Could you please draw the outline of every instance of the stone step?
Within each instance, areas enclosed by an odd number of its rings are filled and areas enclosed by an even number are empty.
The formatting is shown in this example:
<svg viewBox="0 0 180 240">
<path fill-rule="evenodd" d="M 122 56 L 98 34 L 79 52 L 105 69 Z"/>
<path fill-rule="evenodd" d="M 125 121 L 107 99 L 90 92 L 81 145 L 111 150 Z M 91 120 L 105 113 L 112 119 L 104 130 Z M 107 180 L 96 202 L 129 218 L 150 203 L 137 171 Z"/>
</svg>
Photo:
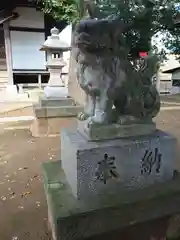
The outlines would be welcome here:
<svg viewBox="0 0 180 240">
<path fill-rule="evenodd" d="M 70 117 L 77 116 L 79 112 L 83 111 L 82 110 L 82 107 L 79 105 L 70 105 L 51 107 L 42 107 L 38 105 L 37 104 L 34 108 L 35 115 L 37 118 L 58 117 Z"/>
<path fill-rule="evenodd" d="M 4 58 L 0 57 L 0 64 L 2 64 L 6 65 L 6 58 Z"/>
<path fill-rule="evenodd" d="M 0 78 L 0 85 L 4 85 L 8 83 L 8 78 Z"/>
<path fill-rule="evenodd" d="M 75 104 L 73 99 L 71 98 L 49 98 L 43 97 L 41 98 L 40 99 L 40 103 L 42 107 L 52 107 L 67 106 L 74 106 Z"/>
<path fill-rule="evenodd" d="M 0 90 L 6 89 L 5 88 L 8 82 L 8 74 L 6 70 L 1 68 L 3 67 L 2 66 L 0 61 Z"/>
<path fill-rule="evenodd" d="M 8 78 L 8 74 L 6 70 L 1 70 L 1 67 L 0 70 L 0 78 Z"/>
<path fill-rule="evenodd" d="M 1 78 L 0 81 L 0 91 L 4 90 L 3 91 L 6 89 L 6 84 L 7 86 L 8 81 L 4 80 L 1 81 Z"/>
<path fill-rule="evenodd" d="M 0 57 L 0 70 L 7 70 L 6 61 L 6 59 L 1 59 Z"/>
<path fill-rule="evenodd" d="M 7 70 L 7 69 L 6 65 L 0 63 L 0 70 Z"/>
<path fill-rule="evenodd" d="M 34 120 L 35 117 L 33 116 L 21 116 L 17 117 L 0 117 L 0 123 L 4 123 L 9 122 L 7 123 L 12 122 L 27 121 Z"/>
<path fill-rule="evenodd" d="M 8 81 L 8 80 L 3 79 L 2 82 L 0 78 L 0 80 L 0 91 L 4 91 L 6 88 Z"/>
</svg>

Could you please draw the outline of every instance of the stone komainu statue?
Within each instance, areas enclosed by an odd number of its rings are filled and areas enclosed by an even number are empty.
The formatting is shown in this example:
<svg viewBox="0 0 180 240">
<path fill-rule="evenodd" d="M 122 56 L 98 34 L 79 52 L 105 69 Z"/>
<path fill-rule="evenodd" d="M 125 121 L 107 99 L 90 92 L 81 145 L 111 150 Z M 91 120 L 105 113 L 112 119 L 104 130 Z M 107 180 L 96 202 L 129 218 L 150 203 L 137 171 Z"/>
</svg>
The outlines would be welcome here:
<svg viewBox="0 0 180 240">
<path fill-rule="evenodd" d="M 153 86 L 151 80 L 155 72 L 156 61 L 150 57 L 145 58 L 145 67 L 138 69 L 128 58 L 128 51 L 123 36 L 123 32 L 126 31 L 125 24 L 118 20 L 100 20 L 91 19 L 87 20 L 84 20 L 77 24 L 75 30 L 73 43 L 76 61 L 77 61 L 77 75 L 79 84 L 86 94 L 86 106 L 84 112 L 80 116 L 80 120 L 90 119 L 92 123 L 110 124 L 111 123 L 122 123 L 123 116 L 125 116 L 132 121 L 142 121 L 151 119 L 156 116 L 160 108 L 160 98 L 155 86 Z"/>
</svg>

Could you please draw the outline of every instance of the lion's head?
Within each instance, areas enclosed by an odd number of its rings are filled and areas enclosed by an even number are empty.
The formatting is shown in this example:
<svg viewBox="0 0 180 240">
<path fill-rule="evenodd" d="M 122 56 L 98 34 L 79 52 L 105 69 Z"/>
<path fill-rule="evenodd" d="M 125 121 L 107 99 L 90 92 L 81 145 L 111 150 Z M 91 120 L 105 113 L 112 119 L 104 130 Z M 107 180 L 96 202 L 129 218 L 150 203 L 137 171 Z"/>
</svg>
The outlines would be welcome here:
<svg viewBox="0 0 180 240">
<path fill-rule="evenodd" d="M 102 20 L 88 19 L 89 20 L 84 20 L 77 24 L 75 28 L 74 41 L 74 46 L 83 52 L 84 51 L 97 55 L 110 54 L 114 55 L 115 54 L 117 55 L 118 52 L 124 44 L 123 34 L 122 34 L 125 30 L 125 25 L 119 20 L 110 20 L 106 19 Z"/>
</svg>

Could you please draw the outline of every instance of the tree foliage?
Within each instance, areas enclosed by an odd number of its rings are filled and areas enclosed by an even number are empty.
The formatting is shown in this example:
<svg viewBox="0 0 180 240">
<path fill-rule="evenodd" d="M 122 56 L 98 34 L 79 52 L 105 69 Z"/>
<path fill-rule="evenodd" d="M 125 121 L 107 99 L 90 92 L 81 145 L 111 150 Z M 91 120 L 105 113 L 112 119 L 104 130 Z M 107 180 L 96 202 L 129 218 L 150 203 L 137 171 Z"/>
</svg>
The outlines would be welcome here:
<svg viewBox="0 0 180 240">
<path fill-rule="evenodd" d="M 157 53 L 158 51 L 155 45 L 152 49 L 151 39 L 159 33 L 163 34 L 162 40 L 161 40 L 168 50 L 176 54 L 180 54 L 180 26 L 174 23 L 174 19 L 178 16 L 179 13 L 177 7 L 176 7 L 180 0 L 93 0 L 40 0 L 41 5 L 44 12 L 51 14 L 56 18 L 65 20 L 68 22 L 75 22 L 80 19 L 85 11 L 85 6 L 89 7 L 88 9 L 91 16 L 95 17 L 99 19 L 106 18 L 117 18 L 122 20 L 129 25 L 128 30 L 124 34 L 129 51 L 132 58 L 137 58 L 139 51 L 146 51 L 148 52 L 154 49 Z"/>
<path fill-rule="evenodd" d="M 64 20 L 68 22 L 68 23 L 75 22 L 80 18 L 78 5 L 76 0 L 39 0 L 38 3 L 41 8 L 44 12 L 44 13 L 49 14 L 53 16 L 53 18 L 60 20 Z"/>
</svg>

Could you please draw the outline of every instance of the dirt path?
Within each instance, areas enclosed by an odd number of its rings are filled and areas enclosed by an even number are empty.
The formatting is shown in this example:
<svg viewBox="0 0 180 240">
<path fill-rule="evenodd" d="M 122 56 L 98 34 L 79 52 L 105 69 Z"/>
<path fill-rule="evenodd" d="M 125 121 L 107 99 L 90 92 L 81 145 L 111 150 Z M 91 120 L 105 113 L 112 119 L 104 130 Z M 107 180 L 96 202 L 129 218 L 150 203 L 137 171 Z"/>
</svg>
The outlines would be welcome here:
<svg viewBox="0 0 180 240">
<path fill-rule="evenodd" d="M 20 125 L 25 129 L 12 130 L 4 131 L 5 126 L 9 126 L 9 124 L 4 125 L 0 125 L 0 214 L 0 240 L 50 240 L 51 234 L 48 233 L 47 224 L 47 209 L 45 196 L 43 186 L 43 182 L 41 172 L 41 166 L 42 162 L 47 161 L 58 160 L 60 157 L 60 141 L 59 137 L 53 138 L 32 138 L 28 129 L 30 122 L 26 122 Z M 180 142 L 180 110 L 172 111 L 163 111 L 156 119 L 159 128 L 170 132 L 175 135 Z M 177 165 L 180 170 L 180 162 L 177 162 Z"/>
<path fill-rule="evenodd" d="M 36 139 L 32 138 L 28 130 L 17 130 L 15 131 L 9 131 L 0 135 L 0 210 L 1 215 L 0 220 L 0 239 L 5 240 L 18 239 L 27 240 L 29 239 L 34 240 L 38 240 L 40 239 L 47 240 L 51 239 L 47 229 L 47 211 L 46 204 L 41 173 L 41 162 L 59 159 L 60 152 L 59 147 L 59 138 L 50 138 Z"/>
</svg>

